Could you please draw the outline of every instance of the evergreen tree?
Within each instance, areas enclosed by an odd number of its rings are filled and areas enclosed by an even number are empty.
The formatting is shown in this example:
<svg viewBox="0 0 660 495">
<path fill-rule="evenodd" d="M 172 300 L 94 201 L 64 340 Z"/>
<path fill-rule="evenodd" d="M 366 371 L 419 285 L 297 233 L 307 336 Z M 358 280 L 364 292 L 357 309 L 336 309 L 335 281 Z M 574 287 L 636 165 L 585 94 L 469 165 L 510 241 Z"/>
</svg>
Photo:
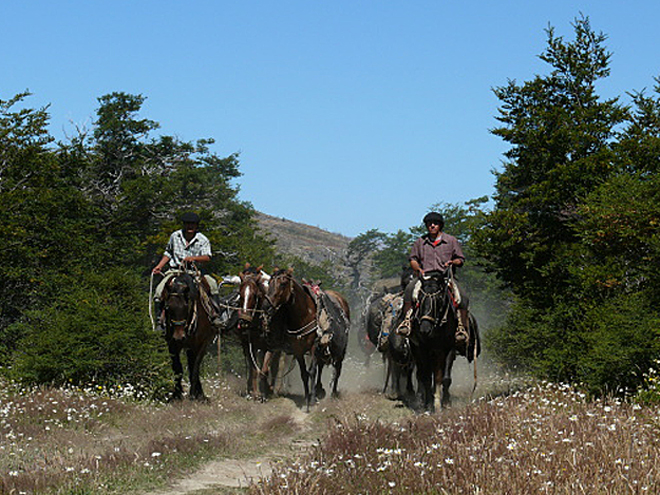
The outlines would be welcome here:
<svg viewBox="0 0 660 495">
<path fill-rule="evenodd" d="M 548 46 L 540 57 L 552 67 L 551 73 L 520 85 L 512 81 L 494 91 L 502 103 L 498 119 L 503 125 L 491 131 L 512 145 L 505 155 L 507 160 L 502 171 L 496 174 L 495 208 L 487 219 L 487 226 L 477 237 L 478 248 L 488 259 L 503 281 L 521 298 L 540 309 L 548 307 L 568 284 L 568 270 L 576 239 L 570 224 L 582 199 L 611 174 L 615 165 L 611 142 L 617 127 L 626 118 L 626 110 L 615 99 L 600 101 L 595 88 L 597 81 L 609 75 L 609 54 L 604 45 L 607 36 L 592 31 L 588 18 L 579 18 L 574 23 L 575 39 L 569 43 L 556 35 L 553 27 L 547 30 Z"/>
</svg>

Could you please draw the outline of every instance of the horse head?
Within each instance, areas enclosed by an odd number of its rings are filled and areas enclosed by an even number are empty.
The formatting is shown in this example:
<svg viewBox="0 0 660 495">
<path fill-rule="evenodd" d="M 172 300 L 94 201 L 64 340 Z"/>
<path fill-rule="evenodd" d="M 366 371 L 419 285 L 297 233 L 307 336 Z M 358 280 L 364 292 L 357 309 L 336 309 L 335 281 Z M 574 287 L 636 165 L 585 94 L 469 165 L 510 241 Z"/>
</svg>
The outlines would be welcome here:
<svg viewBox="0 0 660 495">
<path fill-rule="evenodd" d="M 271 277 L 265 297 L 265 315 L 266 329 L 268 329 L 268 325 L 277 311 L 283 306 L 292 300 L 294 292 L 294 287 L 293 268 L 276 270 Z"/>
<path fill-rule="evenodd" d="M 181 340 L 191 333 L 196 321 L 196 303 L 198 295 L 198 288 L 192 276 L 188 274 L 182 274 L 176 276 L 171 279 L 166 288 L 166 313 L 169 326 L 168 330 L 174 340 Z"/>
<path fill-rule="evenodd" d="M 241 281 L 239 288 L 239 303 L 238 316 L 239 320 L 238 324 L 240 329 L 248 328 L 254 324 L 254 320 L 257 313 L 261 311 L 262 304 L 266 296 L 266 291 L 268 286 L 268 282 L 262 278 L 261 267 L 255 269 L 248 265 L 244 271 L 239 274 Z"/>
<path fill-rule="evenodd" d="M 434 329 L 443 325 L 446 320 L 449 305 L 448 280 L 446 273 L 436 272 L 432 272 L 422 278 L 422 284 L 419 296 L 419 304 L 417 314 L 420 334 L 428 337 L 433 333 Z"/>
</svg>

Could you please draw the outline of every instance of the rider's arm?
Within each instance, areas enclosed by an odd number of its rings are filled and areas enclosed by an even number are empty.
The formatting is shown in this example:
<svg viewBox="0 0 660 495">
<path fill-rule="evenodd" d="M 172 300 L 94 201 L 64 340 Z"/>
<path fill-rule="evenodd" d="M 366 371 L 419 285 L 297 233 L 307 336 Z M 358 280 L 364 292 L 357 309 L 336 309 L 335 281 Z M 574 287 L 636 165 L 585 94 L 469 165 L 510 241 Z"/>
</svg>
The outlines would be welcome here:
<svg viewBox="0 0 660 495">
<path fill-rule="evenodd" d="M 410 261 L 410 265 L 414 272 L 418 275 L 423 275 L 423 271 L 419 263 L 416 259 L 411 259 Z"/>
<path fill-rule="evenodd" d="M 170 259 L 167 255 L 163 255 L 161 259 L 154 269 L 152 270 L 154 274 L 156 274 L 160 273 L 162 269 L 170 260 Z"/>
<path fill-rule="evenodd" d="M 452 238 L 453 249 L 452 258 L 448 263 L 452 264 L 456 267 L 460 267 L 464 265 L 465 259 L 461 246 L 457 239 Z"/>
<path fill-rule="evenodd" d="M 421 238 L 415 241 L 412 246 L 409 258 L 411 267 L 417 276 L 422 276 L 424 272 L 423 271 L 420 261 L 421 257 Z"/>
</svg>

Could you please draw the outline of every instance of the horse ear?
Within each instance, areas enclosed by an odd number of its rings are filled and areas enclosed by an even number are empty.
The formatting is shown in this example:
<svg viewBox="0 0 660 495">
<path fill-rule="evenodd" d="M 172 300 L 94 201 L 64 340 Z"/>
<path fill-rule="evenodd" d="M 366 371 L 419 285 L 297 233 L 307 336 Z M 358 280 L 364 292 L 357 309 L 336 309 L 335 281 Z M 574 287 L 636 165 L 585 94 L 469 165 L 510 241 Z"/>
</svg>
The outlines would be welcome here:
<svg viewBox="0 0 660 495">
<path fill-rule="evenodd" d="M 263 266 L 265 265 L 261 264 L 263 265 L 258 266 L 256 270 L 257 270 L 258 274 L 259 273 L 263 270 Z"/>
<path fill-rule="evenodd" d="M 242 283 L 243 280 L 244 282 L 244 272 L 242 271 L 238 273 L 240 274 L 238 275 Z"/>
</svg>

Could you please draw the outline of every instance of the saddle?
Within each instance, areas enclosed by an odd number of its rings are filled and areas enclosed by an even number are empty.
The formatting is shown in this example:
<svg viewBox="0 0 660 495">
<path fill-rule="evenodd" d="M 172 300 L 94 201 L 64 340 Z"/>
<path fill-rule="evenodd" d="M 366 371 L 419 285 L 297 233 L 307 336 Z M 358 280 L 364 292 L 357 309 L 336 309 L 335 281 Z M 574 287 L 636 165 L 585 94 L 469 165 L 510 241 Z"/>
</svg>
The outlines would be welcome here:
<svg viewBox="0 0 660 495">
<path fill-rule="evenodd" d="M 343 312 L 339 306 L 321 289 L 319 283 L 314 282 L 303 279 L 302 286 L 315 302 L 316 310 L 317 330 L 317 334 L 320 339 L 320 343 L 324 346 L 328 345 L 334 334 L 333 330 L 338 323 L 340 318 L 343 318 Z"/>
</svg>

